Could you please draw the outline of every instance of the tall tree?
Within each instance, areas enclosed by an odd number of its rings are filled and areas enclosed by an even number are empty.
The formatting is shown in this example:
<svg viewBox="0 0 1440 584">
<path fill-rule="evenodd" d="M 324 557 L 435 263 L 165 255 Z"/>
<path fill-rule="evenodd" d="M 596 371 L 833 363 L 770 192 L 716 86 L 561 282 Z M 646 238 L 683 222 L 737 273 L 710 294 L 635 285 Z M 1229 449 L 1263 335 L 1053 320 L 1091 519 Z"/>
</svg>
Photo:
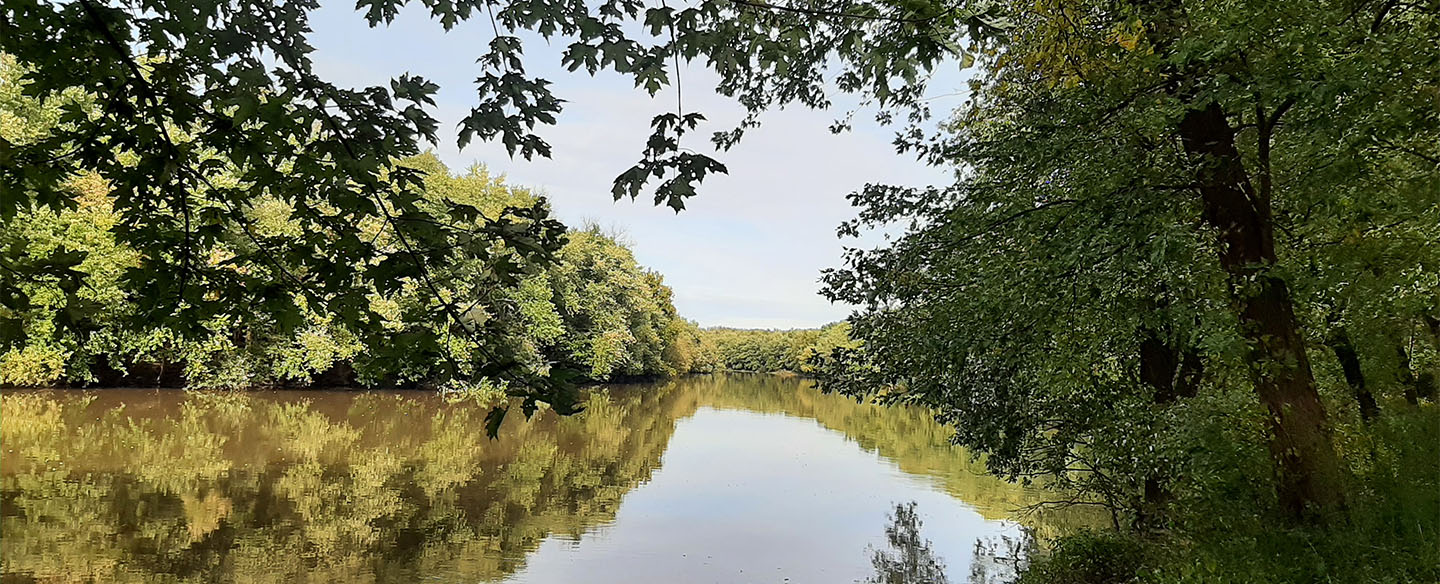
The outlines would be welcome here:
<svg viewBox="0 0 1440 584">
<path fill-rule="evenodd" d="M 1346 381 L 1355 397 L 1362 419 L 1367 422 L 1374 420 L 1379 414 L 1379 408 L 1373 393 L 1367 385 L 1358 354 L 1354 345 L 1349 336 L 1343 328 L 1337 326 L 1330 334 L 1326 342 L 1339 362 Z"/>
<path fill-rule="evenodd" d="M 867 305 L 856 330 L 912 392 L 954 393 L 923 378 L 942 369 L 906 373 L 903 366 L 925 363 L 915 354 L 932 351 L 971 355 L 985 346 L 901 347 L 885 330 L 936 320 L 951 330 L 983 295 L 1020 296 L 994 318 L 1013 320 L 1045 313 L 1046 296 L 1020 293 L 1027 285 L 989 275 L 988 258 L 964 248 L 976 243 L 1009 262 L 1040 261 L 1062 265 L 1112 232 L 1123 246 L 1148 247 L 1173 225 L 1191 228 L 1224 275 L 1223 283 L 1192 278 L 1176 283 L 1188 296 L 1223 300 L 1242 350 L 1218 353 L 1235 356 L 1269 415 L 1269 442 L 1282 509 L 1295 518 L 1341 505 L 1340 469 L 1329 435 L 1330 422 L 1309 363 L 1308 343 L 1292 289 L 1292 267 L 1318 243 L 1299 238 L 1337 232 L 1382 232 L 1395 227 L 1433 232 L 1434 203 L 1436 111 L 1425 96 L 1440 57 L 1432 43 L 1418 43 L 1410 30 L 1436 31 L 1434 14 L 1412 7 L 1343 5 L 1325 2 L 1283 3 L 1140 2 L 1120 4 L 1058 1 L 1011 7 L 1007 14 L 1015 23 L 982 64 L 991 75 L 975 82 L 953 139 L 911 144 L 939 161 L 960 166 L 960 182 L 943 197 L 917 190 L 871 188 L 856 197 L 864 224 L 911 219 L 912 234 L 881 253 L 852 255 L 849 270 L 830 275 L 833 295 Z M 1372 213 L 1342 213 L 1333 221 L 1316 217 L 1316 210 L 1364 188 L 1373 186 Z M 1021 233 L 1055 233 L 1063 226 L 1071 237 L 1043 252 L 1014 246 Z M 939 401 L 973 401 L 986 382 L 942 377 L 966 389 Z M 1159 220 L 1134 233 L 1117 232 L 1111 225 L 1141 217 Z M 1162 356 L 1152 336 L 1141 327 L 1141 353 Z M 1107 265 L 1095 258 L 1071 269 L 1097 274 Z M 1400 267 L 1412 271 L 1417 255 L 1396 255 Z M 1026 404 L 1032 393 L 989 396 Z M 1216 349 L 1231 332 L 1203 341 Z M 1354 120 L 1337 134 L 1335 116 Z M 1053 351 L 1047 336 L 1028 341 Z M 1100 206 L 1127 194 L 1119 209 Z M 985 374 L 1012 377 L 1015 370 L 1002 369 Z M 1377 223 L 1377 214 L 1395 217 L 1392 224 Z M 1147 376 L 1168 368 L 1140 366 Z M 1072 292 L 1066 300 L 1079 303 L 1086 296 Z M 1160 374 L 1147 385 L 1165 388 Z M 1345 178 L 1329 167 L 1356 172 Z M 1148 310 L 1138 302 L 1123 310 Z M 1112 307 L 1103 318 L 1121 317 Z"/>
</svg>

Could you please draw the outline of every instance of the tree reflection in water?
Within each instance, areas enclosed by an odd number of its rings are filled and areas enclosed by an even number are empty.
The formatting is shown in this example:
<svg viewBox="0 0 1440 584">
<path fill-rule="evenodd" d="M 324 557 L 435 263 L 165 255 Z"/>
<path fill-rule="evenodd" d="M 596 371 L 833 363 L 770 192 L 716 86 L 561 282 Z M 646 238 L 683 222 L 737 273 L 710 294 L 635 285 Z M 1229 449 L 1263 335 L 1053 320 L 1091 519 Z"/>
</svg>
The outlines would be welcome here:
<svg viewBox="0 0 1440 584">
<path fill-rule="evenodd" d="M 588 393 L 585 415 L 565 417 L 542 411 L 529 420 L 508 420 L 495 441 L 484 435 L 485 406 L 449 402 L 423 392 L 183 392 L 140 390 L 3 392 L 0 396 L 0 581 L 75 582 L 411 582 L 434 578 L 470 582 L 503 581 L 525 571 L 531 557 L 548 538 L 574 541 L 614 523 L 622 501 L 658 469 L 678 423 L 705 407 L 811 419 L 932 488 L 949 494 L 980 514 L 974 526 L 1006 520 L 1008 511 L 1034 502 L 1044 495 L 982 474 L 983 464 L 949 443 L 949 431 L 920 409 L 879 407 L 816 391 L 803 381 L 772 376 L 715 375 Z M 852 557 L 850 579 L 865 576 L 865 562 Z M 898 519 L 915 521 L 914 507 L 896 513 Z M 944 568 L 937 560 L 929 573 L 939 577 Z M 737 469 L 710 478 L 729 480 Z M 908 535 L 918 538 L 918 521 Z"/>
<path fill-rule="evenodd" d="M 866 581 L 875 584 L 948 584 L 943 561 L 933 551 L 929 540 L 922 539 L 920 535 L 921 521 L 916 512 L 916 502 L 899 503 L 889 515 L 890 524 L 886 528 L 886 538 L 889 549 L 870 549 L 875 574 Z"/>
<path fill-rule="evenodd" d="M 866 580 L 870 584 L 948 584 L 944 561 L 933 549 L 930 540 L 922 538 L 920 532 L 922 524 L 914 502 L 896 504 L 894 510 L 888 515 L 889 523 L 885 530 L 888 549 L 868 548 L 875 574 Z M 1015 581 L 1027 562 L 1029 545 L 1032 539 L 1026 531 L 1019 537 L 1004 535 L 976 540 L 970 569 L 969 584 L 1004 584 Z"/>
<path fill-rule="evenodd" d="M 1026 531 L 1021 537 L 1012 537 L 1008 535 L 976 539 L 969 580 L 970 584 L 1006 584 L 1015 581 L 1028 563 L 1030 547 L 1035 540 Z"/>
</svg>

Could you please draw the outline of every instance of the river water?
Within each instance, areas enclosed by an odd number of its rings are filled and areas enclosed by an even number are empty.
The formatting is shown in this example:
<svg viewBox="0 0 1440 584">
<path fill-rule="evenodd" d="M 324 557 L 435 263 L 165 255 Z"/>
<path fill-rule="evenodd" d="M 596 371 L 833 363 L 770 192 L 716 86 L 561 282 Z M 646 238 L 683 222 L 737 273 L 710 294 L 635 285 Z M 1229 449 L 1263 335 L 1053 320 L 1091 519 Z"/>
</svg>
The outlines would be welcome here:
<svg viewBox="0 0 1440 584">
<path fill-rule="evenodd" d="M 989 477 L 923 411 L 875 406 L 817 392 L 804 381 L 774 376 L 714 375 L 591 391 L 584 414 L 562 418 L 544 410 L 528 421 L 515 414 L 492 441 L 483 434 L 485 408 L 420 392 L 274 392 L 224 393 L 141 390 L 6 392 L 0 419 L 0 580 L 7 582 L 344 582 L 685 583 L 1006 582 L 1023 559 L 1035 526 L 1019 523 L 1013 511 L 1044 496 Z"/>
</svg>

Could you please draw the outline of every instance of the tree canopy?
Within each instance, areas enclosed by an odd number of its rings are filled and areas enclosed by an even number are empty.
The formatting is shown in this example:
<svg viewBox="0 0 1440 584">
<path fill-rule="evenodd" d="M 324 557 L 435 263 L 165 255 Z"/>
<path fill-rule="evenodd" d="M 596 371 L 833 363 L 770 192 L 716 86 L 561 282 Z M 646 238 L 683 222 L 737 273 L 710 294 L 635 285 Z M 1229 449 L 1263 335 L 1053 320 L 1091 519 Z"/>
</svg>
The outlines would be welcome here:
<svg viewBox="0 0 1440 584">
<path fill-rule="evenodd" d="M 891 246 L 851 252 L 845 268 L 827 273 L 828 296 L 865 306 L 852 320 L 865 352 L 833 372 L 834 386 L 931 406 L 957 427 L 957 441 L 988 452 L 990 468 L 1016 478 L 1048 476 L 1125 511 L 1140 526 L 1168 525 L 1175 496 L 1202 496 L 1217 484 L 1269 475 L 1280 512 L 1296 520 L 1344 509 L 1349 475 L 1369 462 L 1340 460 L 1336 430 L 1402 400 L 1412 405 L 1430 388 L 1414 370 L 1435 368 L 1433 322 L 1440 309 L 1436 242 L 1440 237 L 1440 122 L 1436 12 L 1415 5 L 1316 2 L 1049 2 L 1009 5 L 1010 28 L 979 56 L 984 75 L 972 80 L 968 100 L 942 134 L 912 145 L 931 161 L 958 169 L 954 185 L 914 188 L 874 185 L 852 196 L 861 214 L 841 232 L 897 224 L 909 227 Z M 1272 464 L 1254 464 L 1254 447 L 1264 447 Z M 1214 459 L 1219 443 L 1238 450 Z"/>
<path fill-rule="evenodd" d="M 69 184 L 76 172 L 93 172 L 111 188 L 116 240 L 138 257 L 122 276 L 135 292 L 137 318 L 166 325 L 185 337 L 204 336 L 204 323 L 259 306 L 286 330 L 301 326 L 311 309 L 359 332 L 378 331 L 385 319 L 366 298 L 418 287 L 431 301 L 413 310 L 438 324 L 410 331 L 415 345 L 438 348 L 449 337 L 464 337 L 479 347 L 490 334 L 444 292 L 454 282 L 438 268 L 458 255 L 491 265 L 483 276 L 503 286 L 516 284 L 518 274 L 552 262 L 562 230 L 540 203 L 484 212 L 469 203 L 448 201 L 444 222 L 426 212 L 424 171 L 397 163 L 443 138 L 433 114 L 436 84 L 407 74 L 383 86 L 345 89 L 315 71 L 308 19 L 318 2 L 271 4 L 116 2 L 87 0 L 73 3 L 9 2 L 0 14 L 0 51 L 15 59 L 18 76 L 3 89 L 8 97 L 27 99 L 25 119 L 38 127 L 0 141 L 0 215 L 8 222 L 33 208 L 74 209 L 78 200 Z M 751 113 L 739 126 L 710 136 L 721 148 L 734 145 L 766 109 L 793 104 L 826 107 L 830 86 L 871 96 L 884 112 L 904 110 L 917 122 L 927 113 L 919 102 L 927 69 L 961 52 L 958 31 L 992 26 L 988 10 L 841 0 L 798 7 L 719 0 L 678 7 L 623 0 L 596 4 L 529 0 L 518 2 L 426 2 L 439 28 L 448 30 L 466 18 L 490 22 L 493 35 L 481 50 L 476 104 L 453 136 L 462 145 L 476 139 L 502 142 L 513 156 L 548 156 L 551 148 L 539 134 L 564 105 L 545 80 L 526 73 L 525 41 L 565 42 L 564 67 L 593 75 L 603 68 L 627 76 L 650 95 L 675 85 L 679 60 L 701 60 L 720 75 L 717 89 Z M 652 135 L 635 166 L 618 174 L 613 195 L 635 197 L 652 184 L 655 201 L 679 210 L 704 176 L 725 170 L 720 162 L 680 145 L 705 117 L 679 103 L 676 110 L 656 113 Z M 6 343 L 16 342 L 20 314 L 39 302 L 22 293 L 24 281 L 57 277 L 78 288 L 80 254 L 63 254 L 39 264 L 8 257 L 3 272 Z M 538 400 L 564 399 L 551 378 L 527 376 L 507 354 L 488 354 L 489 372 L 530 388 L 517 393 Z M 273 200 L 289 209 L 294 231 L 283 238 L 268 234 L 249 217 L 257 205 Z M 404 2 L 366 2 L 356 5 L 374 27 L 394 19 Z M 217 264 L 204 252 L 232 236 L 249 241 Z M 366 228 L 385 232 L 383 239 L 363 237 Z M 491 255 L 491 242 L 501 242 L 507 253 Z"/>
<path fill-rule="evenodd" d="M 1090 1 L 700 0 L 675 6 L 638 1 L 497 0 L 423 3 L 443 30 L 469 18 L 491 23 L 473 108 L 456 130 L 456 141 L 495 140 L 523 158 L 551 153 L 541 135 L 564 104 L 544 80 L 527 73 L 526 42 L 562 43 L 566 69 L 625 74 L 650 96 L 678 85 L 679 61 L 703 61 L 748 117 L 709 138 L 720 149 L 735 145 L 764 111 L 789 105 L 828 107 L 835 92 L 858 93 L 882 122 L 897 124 L 896 149 L 955 171 L 955 183 L 918 188 L 872 185 L 851 196 L 860 213 L 840 234 L 896 228 L 899 238 L 875 250 L 855 250 L 825 280 L 829 297 L 859 305 L 849 340 L 806 360 L 840 390 L 929 406 L 998 472 L 1017 479 L 1047 476 L 1147 533 L 1179 526 L 1196 535 L 1228 532 L 1216 509 L 1279 517 L 1287 525 L 1324 524 L 1354 508 L 1371 512 L 1367 529 L 1423 556 L 1434 520 L 1407 522 L 1385 489 L 1436 492 L 1433 464 L 1401 477 L 1396 470 L 1425 446 L 1406 436 L 1425 435 L 1440 352 L 1440 42 L 1440 13 L 1432 3 L 1360 0 L 1186 0 Z M 80 251 L 46 242 L 59 253 L 2 255 L 4 342 L 14 345 L 37 306 L 67 306 L 48 327 L 81 329 L 102 300 L 81 284 L 87 278 L 121 281 L 137 301 L 133 317 L 198 340 L 209 323 L 260 307 L 282 337 L 324 318 L 379 346 L 396 335 L 447 378 L 499 379 L 528 405 L 569 402 L 557 370 L 526 366 L 535 346 L 563 346 L 571 364 L 596 376 L 679 363 L 704 340 L 655 352 L 654 339 L 676 338 L 661 303 L 628 294 L 663 290 L 590 235 L 566 239 L 538 197 L 488 205 L 461 196 L 433 197 L 437 170 L 404 163 L 440 137 L 429 80 L 403 75 L 384 87 L 342 88 L 317 75 L 306 38 L 312 2 L 278 4 L 75 1 L 70 3 L 9 2 L 0 17 L 0 46 L 18 73 L 0 94 L 28 125 L 0 140 L 0 213 L 10 226 L 23 213 L 80 213 L 104 184 L 115 243 Z M 652 196 L 677 210 L 722 163 L 682 145 L 705 119 L 678 99 L 675 111 L 658 112 L 640 160 L 613 181 L 614 197 Z M 936 131 L 930 124 L 930 76 L 956 64 L 971 71 L 962 106 Z M 363 0 L 357 7 L 375 27 L 394 19 L 403 3 Z M 770 340 L 746 344 L 765 368 L 786 359 Z M 130 264 L 102 274 L 83 266 L 92 254 Z M 527 303 L 549 285 L 556 316 Z M 506 293 L 531 309 L 503 318 Z M 1440 510 L 1434 497 L 1417 497 L 1409 509 Z M 386 330 L 397 309 L 412 327 Z M 512 344 L 519 326 L 537 335 Z"/>
<path fill-rule="evenodd" d="M 605 380 L 625 376 L 672 375 L 708 365 L 696 362 L 697 327 L 678 316 L 660 275 L 640 267 L 624 244 L 592 227 L 570 232 L 553 219 L 521 219 L 513 210 L 530 209 L 539 217 L 548 217 L 548 203 L 529 189 L 511 186 L 478 165 L 456 175 L 429 152 L 397 161 L 395 168 L 422 176 L 411 219 L 450 227 L 442 250 L 426 262 L 429 282 L 395 276 L 395 266 L 406 261 L 404 244 L 380 217 L 322 235 L 328 238 L 356 238 L 366 241 L 380 255 L 351 269 L 362 305 L 351 309 L 367 317 L 355 322 L 332 310 L 343 296 L 319 299 L 270 281 L 272 298 L 260 306 L 227 304 L 220 290 L 206 289 L 201 299 L 216 308 L 197 323 L 179 323 L 146 311 L 163 305 L 145 297 L 145 249 L 125 240 L 125 219 L 112 183 L 92 169 L 77 170 L 63 185 L 73 209 L 31 205 L 0 226 L 0 245 L 10 271 L 6 290 L 18 304 L 5 313 L 7 346 L 0 354 L 0 384 L 26 386 L 158 383 L 191 387 L 300 386 L 430 386 L 474 392 L 493 398 L 507 393 L 546 399 L 563 411 L 572 406 L 552 378 Z M 257 240 L 282 247 L 305 240 L 307 225 L 292 200 L 267 195 L 248 203 L 240 221 L 222 223 L 213 240 L 193 250 L 207 270 L 248 286 L 276 273 L 238 259 L 257 252 Z M 9 59 L 0 68 L 8 93 L 0 104 L 0 135 L 12 142 L 47 140 L 55 107 L 17 92 L 21 66 Z M 542 258 L 491 227 L 507 226 L 511 234 L 540 230 L 548 233 Z M 286 270 L 303 271 L 303 261 L 274 258 Z M 299 314 L 276 308 L 294 303 Z"/>
</svg>

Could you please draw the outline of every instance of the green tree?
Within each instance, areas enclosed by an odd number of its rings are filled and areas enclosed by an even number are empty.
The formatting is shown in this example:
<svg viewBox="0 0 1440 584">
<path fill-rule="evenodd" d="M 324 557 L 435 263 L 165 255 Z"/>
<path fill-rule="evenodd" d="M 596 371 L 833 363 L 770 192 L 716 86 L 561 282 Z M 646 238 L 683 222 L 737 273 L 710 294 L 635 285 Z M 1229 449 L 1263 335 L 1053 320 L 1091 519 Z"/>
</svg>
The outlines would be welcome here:
<svg viewBox="0 0 1440 584">
<path fill-rule="evenodd" d="M 1340 507 L 1343 482 L 1328 417 L 1313 373 L 1296 281 L 1315 240 L 1360 231 L 1389 245 L 1434 232 L 1436 119 L 1430 90 L 1440 53 L 1411 33 L 1440 25 L 1431 12 L 1387 4 L 1359 9 L 1332 3 L 1086 2 L 1056 1 L 1003 7 L 1014 27 L 977 42 L 984 70 L 946 138 L 907 142 L 935 162 L 959 165 L 959 182 L 946 189 L 871 188 L 856 197 L 863 225 L 910 219 L 916 227 L 895 246 L 851 256 L 849 269 L 828 276 L 832 297 L 868 306 L 855 325 L 872 357 L 909 398 L 950 410 L 966 441 L 993 453 L 1002 470 L 1023 474 L 1028 462 L 1050 461 L 1049 472 L 1071 468 L 1055 461 L 1095 456 L 1103 443 L 1116 448 L 1096 474 L 1141 478 L 1171 465 L 1137 456 L 1147 419 L 1165 420 L 1174 396 L 1192 393 L 1195 375 L 1223 387 L 1250 385 L 1263 406 L 1280 505 L 1293 517 Z M 1389 277 L 1415 280 L 1417 254 L 1401 252 Z M 1383 310 L 1413 316 L 1416 310 L 1392 303 Z M 1107 496 L 1143 490 L 1137 481 Z"/>
<path fill-rule="evenodd" d="M 854 349 L 860 345 L 849 338 L 849 324 L 842 322 L 828 325 L 819 329 L 797 329 L 785 330 L 710 328 L 700 331 L 700 337 L 714 345 L 716 364 L 720 369 L 750 372 L 786 372 L 812 375 L 818 371 L 822 358 L 827 358 L 838 349 Z"/>
<path fill-rule="evenodd" d="M 307 20 L 319 3 L 145 5 L 87 0 L 65 5 L 28 1 L 7 5 L 0 21 L 0 52 L 14 56 L 25 68 L 15 87 L 28 97 L 58 107 L 44 139 L 0 142 L 0 216 L 8 221 L 35 206 L 61 210 L 76 203 L 64 184 L 76 171 L 93 171 L 112 188 L 117 242 L 139 254 L 125 278 L 137 293 L 134 319 L 162 325 L 184 339 L 211 338 L 215 330 L 263 312 L 283 337 L 309 325 L 311 312 L 357 335 L 397 333 L 383 327 L 389 317 L 369 298 L 422 290 L 430 304 L 402 308 L 433 323 L 402 330 L 404 343 L 440 358 L 457 337 L 476 347 L 502 348 L 444 290 L 454 284 L 441 267 L 462 252 L 487 262 L 489 241 L 504 240 L 507 258 L 546 264 L 558 243 L 558 230 L 539 205 L 486 215 L 470 205 L 453 201 L 443 222 L 426 213 L 423 170 L 397 163 L 439 139 L 432 96 L 439 87 L 421 78 L 403 75 L 384 86 L 344 89 L 315 74 Z M 535 37 L 567 45 L 561 65 L 594 74 L 604 68 L 627 76 L 652 96 L 677 80 L 679 60 L 703 60 L 720 75 L 716 89 L 751 112 L 736 128 L 714 134 L 711 141 L 723 149 L 736 143 L 764 109 L 791 104 L 825 107 L 827 68 L 842 65 L 833 78 L 843 90 L 867 93 L 889 111 L 923 95 L 925 69 L 956 53 L 958 29 L 987 27 L 985 11 L 845 0 L 798 7 L 715 0 L 680 8 L 617 0 L 594 6 L 528 0 L 519 2 L 426 4 L 445 31 L 464 19 L 488 19 L 494 34 L 479 59 L 478 102 L 460 125 L 458 141 L 493 140 L 526 158 L 551 152 L 536 127 L 554 123 L 563 102 L 545 80 L 526 73 L 523 45 Z M 680 209 L 706 174 L 725 171 L 718 161 L 680 145 L 705 117 L 681 105 L 657 116 L 640 161 L 615 179 L 613 195 L 634 197 L 652 183 L 656 202 Z M 523 356 L 500 352 L 444 364 L 447 376 L 497 375 L 529 402 L 568 399 L 561 382 L 525 370 Z M 40 276 L 79 281 L 68 265 L 10 263 L 0 275 L 7 291 Z M 259 233 L 250 215 L 263 204 L 286 207 L 292 232 L 282 238 Z M 369 0 L 357 6 L 373 27 L 388 23 L 405 3 Z M 14 313 L 29 310 L 30 298 L 8 293 L 4 305 Z M 205 259 L 219 245 L 234 253 L 218 264 Z M 498 270 L 489 275 L 513 284 L 514 272 Z M 388 234 L 378 239 L 363 237 L 366 226 Z"/>
<path fill-rule="evenodd" d="M 54 275 L 18 282 L 15 292 L 24 309 L 0 314 L 11 329 L 7 351 L 0 352 L 0 383 L 13 385 L 182 383 L 189 387 L 232 387 L 311 384 L 428 385 L 475 390 L 489 400 L 530 379 L 542 388 L 554 362 L 604 380 L 613 374 L 666 375 L 688 372 L 694 360 L 695 328 L 677 317 L 668 291 L 657 274 L 643 270 L 619 242 L 588 232 L 557 250 L 517 247 L 521 233 L 538 227 L 512 214 L 519 207 L 546 213 L 544 199 L 492 176 L 481 166 L 454 175 L 431 153 L 399 160 L 400 167 L 425 173 L 413 220 L 448 225 L 469 235 L 446 240 L 450 252 L 429 265 L 430 284 L 411 280 L 392 288 L 370 286 L 365 309 L 378 319 L 349 324 L 298 294 L 300 323 L 285 323 L 285 311 L 231 309 L 200 324 L 198 332 L 140 318 L 142 291 L 125 275 L 141 263 L 141 255 L 117 234 L 124 229 L 111 185 L 94 172 L 79 172 L 65 184 L 78 207 L 61 210 L 35 205 L 0 226 L 0 239 L 8 266 L 70 266 L 68 277 Z M 293 204 L 267 195 L 249 205 L 242 224 L 226 223 L 227 232 L 203 250 L 207 265 L 244 276 L 251 268 L 233 260 L 255 250 L 245 231 L 268 241 L 291 242 L 304 237 Z M 25 97 L 19 90 L 21 67 L 9 58 L 0 65 L 7 92 L 0 106 L 0 129 L 11 142 L 43 140 L 52 132 L 57 103 L 83 98 L 70 95 L 49 103 Z M 387 255 L 357 270 L 369 279 L 384 278 L 405 255 L 404 246 L 382 220 L 355 225 L 356 234 Z M 619 322 L 627 338 L 621 362 L 592 367 L 583 353 L 594 339 L 617 331 L 572 330 L 584 321 Z M 557 306 L 572 289 L 585 289 L 590 307 L 567 306 L 566 319 Z M 470 335 L 453 334 L 452 322 L 434 317 L 445 305 L 453 306 Z M 551 257 L 548 266 L 530 260 L 541 251 Z M 538 228 L 557 233 L 561 226 L 549 220 Z M 565 344 L 562 337 L 584 340 Z"/>
<path fill-rule="evenodd" d="M 830 278 L 831 294 L 866 307 L 854 324 L 866 356 L 851 378 L 890 383 L 896 398 L 932 404 L 1005 473 L 1068 472 L 1077 456 L 1105 498 L 1149 500 L 1169 489 L 1148 486 L 1189 456 L 1184 448 L 1139 448 L 1140 436 L 1183 436 L 1204 418 L 1181 418 L 1192 393 L 1207 399 L 1242 387 L 1252 398 L 1216 411 L 1241 412 L 1257 404 L 1280 509 L 1293 518 L 1342 508 L 1343 473 L 1311 353 L 1334 310 L 1343 326 L 1387 313 L 1406 325 L 1385 354 L 1402 386 L 1416 361 L 1413 337 L 1436 311 L 1431 275 L 1402 251 L 1434 239 L 1437 152 L 1435 12 L 1414 3 L 1153 1 L 927 2 L 705 0 L 680 8 L 616 0 L 593 6 L 528 0 L 426 4 L 443 28 L 473 16 L 493 23 L 475 108 L 461 124 L 459 140 L 496 139 L 522 157 L 549 153 L 535 127 L 553 122 L 562 102 L 526 70 L 521 48 L 529 34 L 567 45 L 562 63 L 573 70 L 621 72 L 652 95 L 671 84 L 679 59 L 701 59 L 718 74 L 718 92 L 734 98 L 752 115 L 711 139 L 720 148 L 732 146 L 766 109 L 785 105 L 828 106 L 833 87 L 876 103 L 880 121 L 901 121 L 897 147 L 959 170 L 955 186 L 925 189 L 868 188 L 856 197 L 861 219 L 845 231 L 909 219 L 910 233 L 895 246 L 855 256 Z M 345 91 L 315 76 L 305 41 L 310 2 L 270 5 L 159 4 L 128 12 L 123 4 L 83 0 L 68 4 L 15 3 L 0 20 L 0 48 L 30 67 L 19 85 L 43 102 L 68 91 L 88 99 L 62 108 L 50 138 L 0 147 L 3 194 L 8 212 L 73 202 L 61 185 L 78 169 L 94 170 L 114 188 L 121 242 L 141 255 L 131 277 L 146 302 L 136 313 L 189 334 L 238 307 L 264 306 L 284 330 L 300 325 L 309 307 L 364 335 L 385 319 L 364 299 L 412 287 L 430 298 L 412 310 L 434 325 L 415 327 L 406 341 L 429 349 L 463 336 L 482 347 L 495 331 L 472 326 L 438 284 L 434 268 L 454 261 L 456 241 L 485 242 L 462 250 L 487 261 L 491 241 L 539 265 L 556 242 L 540 208 L 516 209 L 509 227 L 465 204 L 446 212 L 461 222 L 426 219 L 421 171 L 392 164 L 437 139 L 428 81 L 404 76 L 387 86 Z M 635 197 L 652 182 L 656 201 L 680 209 L 700 179 L 724 166 L 681 145 L 704 118 L 681 105 L 656 117 L 642 160 L 615 180 L 614 195 Z M 195 261 L 268 196 L 292 208 L 298 236 L 246 247 L 231 263 L 248 267 L 236 275 Z M 1366 295 L 1350 269 L 1331 270 L 1320 243 L 1358 232 L 1398 253 L 1375 272 L 1374 292 L 1399 284 L 1404 304 Z M 980 67 L 956 122 L 939 133 L 927 131 L 929 74 L 953 61 Z M 746 368 L 779 368 L 792 347 L 769 337 L 746 342 Z M 7 291 L 31 273 L 75 279 L 65 266 L 17 264 L 5 273 Z M 516 391 L 534 401 L 562 396 L 537 376 L 517 375 Z M 359 6 L 375 26 L 395 17 L 402 2 L 368 0 Z M 381 224 L 392 234 L 379 244 L 356 237 L 350 225 Z M 616 364 L 626 337 L 618 336 L 595 353 Z M 503 367 L 524 361 L 506 351 L 474 359 Z M 1365 245 L 1340 245 L 1335 252 L 1366 256 Z M 23 312 L 29 300 L 12 294 L 6 305 Z"/>
</svg>

